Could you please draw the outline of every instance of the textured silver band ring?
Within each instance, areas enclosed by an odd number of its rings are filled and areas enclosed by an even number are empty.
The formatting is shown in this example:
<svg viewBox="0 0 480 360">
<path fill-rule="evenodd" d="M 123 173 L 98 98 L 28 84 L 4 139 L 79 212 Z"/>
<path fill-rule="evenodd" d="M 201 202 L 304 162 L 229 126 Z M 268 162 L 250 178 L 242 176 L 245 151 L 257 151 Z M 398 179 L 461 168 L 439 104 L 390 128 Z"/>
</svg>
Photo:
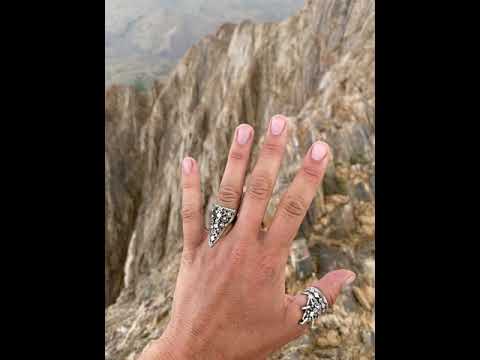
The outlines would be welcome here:
<svg viewBox="0 0 480 360">
<path fill-rule="evenodd" d="M 303 325 L 309 322 L 313 325 L 314 322 L 320 315 L 325 313 L 328 309 L 329 305 L 327 300 L 320 290 L 314 287 L 308 287 L 301 293 L 307 296 L 307 301 L 306 306 L 302 307 L 303 313 L 302 319 L 299 320 L 299 324 Z"/>
<path fill-rule="evenodd" d="M 221 237 L 226 231 L 230 224 L 234 221 L 236 216 L 237 210 L 224 207 L 215 203 L 211 211 L 210 220 L 209 232 L 208 245 L 212 247 L 216 244 Z"/>
</svg>

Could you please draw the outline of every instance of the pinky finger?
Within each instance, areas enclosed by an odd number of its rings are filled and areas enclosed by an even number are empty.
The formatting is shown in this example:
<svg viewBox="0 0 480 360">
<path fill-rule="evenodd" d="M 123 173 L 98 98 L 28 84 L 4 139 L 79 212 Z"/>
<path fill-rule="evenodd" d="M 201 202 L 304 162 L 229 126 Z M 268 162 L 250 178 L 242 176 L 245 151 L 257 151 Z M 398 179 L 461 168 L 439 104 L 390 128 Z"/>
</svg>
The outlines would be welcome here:
<svg viewBox="0 0 480 360">
<path fill-rule="evenodd" d="M 203 221 L 202 200 L 200 184 L 200 176 L 197 163 L 192 157 L 186 157 L 182 162 L 182 221 L 183 227 L 184 249 L 190 252 L 200 243 L 204 232 L 203 225 Z"/>
</svg>

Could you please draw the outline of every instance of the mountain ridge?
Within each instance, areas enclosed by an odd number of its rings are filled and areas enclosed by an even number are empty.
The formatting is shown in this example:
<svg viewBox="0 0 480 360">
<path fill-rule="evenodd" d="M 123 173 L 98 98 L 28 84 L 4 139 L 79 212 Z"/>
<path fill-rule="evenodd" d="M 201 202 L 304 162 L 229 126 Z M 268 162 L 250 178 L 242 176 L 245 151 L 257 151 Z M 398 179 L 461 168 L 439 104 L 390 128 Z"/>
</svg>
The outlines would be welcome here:
<svg viewBox="0 0 480 360">
<path fill-rule="evenodd" d="M 250 2 L 246 0 L 237 0 L 226 2 L 218 0 L 184 0 L 180 1 L 154 0 L 145 0 L 133 2 L 129 0 L 107 0 L 105 4 L 105 42 L 106 48 L 105 59 L 106 63 L 105 74 L 106 87 L 113 84 L 131 84 L 136 81 L 149 85 L 153 79 L 165 78 L 170 70 L 184 53 L 191 46 L 203 36 L 213 32 L 222 22 L 238 22 L 245 18 L 249 18 L 256 21 L 268 21 L 286 17 L 299 7 L 303 1 L 299 0 L 267 0 L 260 2 Z"/>
</svg>

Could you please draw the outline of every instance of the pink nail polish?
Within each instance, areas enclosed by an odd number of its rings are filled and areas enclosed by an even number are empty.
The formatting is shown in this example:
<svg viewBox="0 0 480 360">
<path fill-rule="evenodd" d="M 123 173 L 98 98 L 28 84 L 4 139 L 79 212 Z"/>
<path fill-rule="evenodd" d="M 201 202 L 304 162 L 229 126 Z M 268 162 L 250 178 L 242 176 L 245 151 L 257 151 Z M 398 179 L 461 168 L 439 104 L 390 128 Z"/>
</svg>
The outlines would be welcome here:
<svg viewBox="0 0 480 360">
<path fill-rule="evenodd" d="M 322 142 L 317 142 L 312 146 L 311 155 L 312 159 L 317 161 L 321 160 L 327 155 L 328 151 L 328 145 Z"/>
<path fill-rule="evenodd" d="M 189 175 L 191 172 L 193 166 L 193 162 L 192 159 L 188 158 L 184 158 L 186 159 L 183 159 L 182 164 L 183 173 L 186 175 Z"/>
<path fill-rule="evenodd" d="M 250 139 L 252 131 L 251 127 L 244 125 L 242 125 L 238 127 L 237 132 L 237 137 L 236 135 L 237 142 L 238 144 L 243 145 L 247 143 Z"/>
<path fill-rule="evenodd" d="M 285 127 L 286 121 L 284 117 L 280 115 L 277 115 L 273 117 L 271 121 L 271 133 L 276 136 L 280 135 Z"/>
</svg>

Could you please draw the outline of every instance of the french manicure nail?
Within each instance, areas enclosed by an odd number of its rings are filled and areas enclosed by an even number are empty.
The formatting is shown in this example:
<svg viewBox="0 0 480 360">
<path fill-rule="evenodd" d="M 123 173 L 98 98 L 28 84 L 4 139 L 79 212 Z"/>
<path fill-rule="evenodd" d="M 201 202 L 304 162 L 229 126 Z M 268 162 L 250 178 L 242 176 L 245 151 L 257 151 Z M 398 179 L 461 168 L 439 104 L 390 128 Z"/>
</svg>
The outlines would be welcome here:
<svg viewBox="0 0 480 360">
<path fill-rule="evenodd" d="M 250 138 L 252 131 L 251 127 L 245 125 L 241 125 L 243 126 L 238 127 L 237 132 L 237 140 L 238 144 L 244 145 L 245 144 L 250 140 Z"/>
<path fill-rule="evenodd" d="M 322 160 L 327 154 L 328 152 L 328 145 L 322 142 L 317 142 L 313 145 L 312 149 L 311 154 L 312 159 L 318 161 Z"/>
<path fill-rule="evenodd" d="M 184 160 L 183 158 L 182 165 L 183 173 L 186 175 L 190 174 L 193 166 L 193 162 L 191 158 L 185 158 Z"/>
<path fill-rule="evenodd" d="M 273 117 L 271 123 L 271 133 L 276 136 L 280 135 L 282 132 L 285 126 L 286 122 L 284 117 L 282 116 L 277 115 Z"/>
</svg>

